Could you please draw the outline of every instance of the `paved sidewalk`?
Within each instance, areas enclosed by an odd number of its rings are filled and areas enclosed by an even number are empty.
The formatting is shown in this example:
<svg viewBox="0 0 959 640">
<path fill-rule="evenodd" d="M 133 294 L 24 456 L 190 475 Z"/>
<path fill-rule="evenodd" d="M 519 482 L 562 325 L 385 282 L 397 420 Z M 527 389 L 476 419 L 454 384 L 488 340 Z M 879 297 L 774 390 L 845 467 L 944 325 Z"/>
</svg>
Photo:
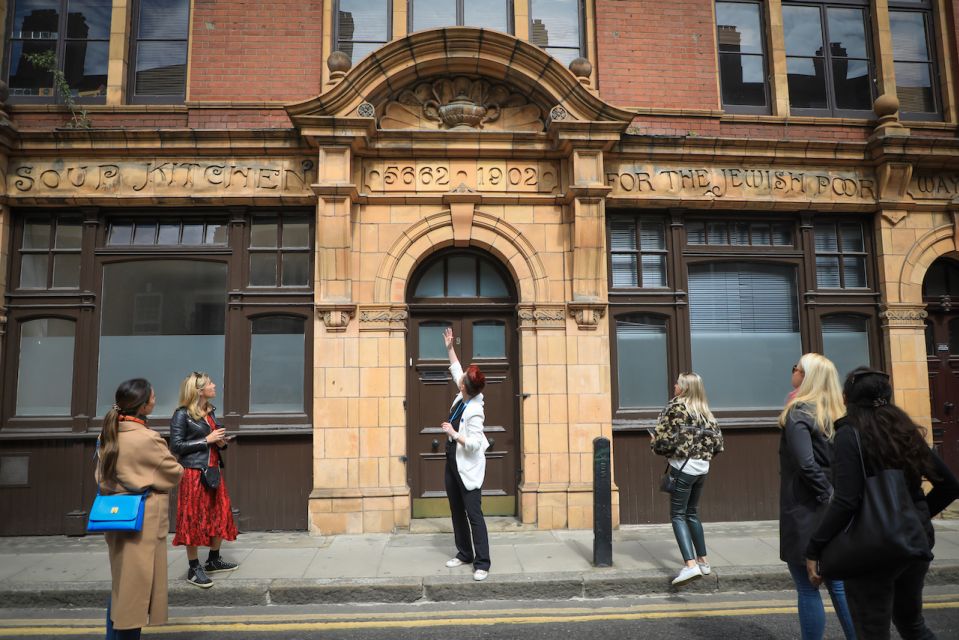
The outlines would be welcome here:
<svg viewBox="0 0 959 640">
<path fill-rule="evenodd" d="M 675 591 L 669 583 L 682 562 L 669 525 L 625 526 L 613 534 L 614 567 L 593 568 L 591 530 L 530 531 L 506 520 L 491 523 L 491 573 L 486 583 L 473 582 L 470 567 L 447 569 L 443 562 L 454 554 L 451 533 L 404 533 L 312 537 L 304 532 L 248 533 L 223 546 L 223 557 L 241 564 L 236 572 L 215 575 L 215 587 L 203 591 L 185 582 L 187 563 L 183 548 L 170 548 L 170 602 L 174 606 L 206 604 L 225 606 L 321 603 L 552 599 L 638 595 Z M 109 570 L 105 544 L 99 536 L 74 537 L 0 537 L 0 608 L 102 607 L 109 591 Z M 760 591 L 791 589 L 793 584 L 779 559 L 777 522 L 705 524 L 713 575 L 682 588 L 698 591 Z M 926 584 L 959 585 L 959 520 L 937 520 L 936 558 Z"/>
</svg>

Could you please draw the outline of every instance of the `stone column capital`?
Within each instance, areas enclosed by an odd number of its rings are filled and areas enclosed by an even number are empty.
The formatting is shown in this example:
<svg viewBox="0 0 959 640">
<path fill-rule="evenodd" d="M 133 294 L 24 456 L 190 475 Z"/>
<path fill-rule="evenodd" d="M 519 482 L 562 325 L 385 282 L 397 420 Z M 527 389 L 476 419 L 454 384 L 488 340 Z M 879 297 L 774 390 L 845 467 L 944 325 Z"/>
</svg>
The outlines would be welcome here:
<svg viewBox="0 0 959 640">
<path fill-rule="evenodd" d="M 882 306 L 879 315 L 883 323 L 883 327 L 896 328 L 911 328 L 925 330 L 925 320 L 928 316 L 925 305 L 921 305 L 902 303 L 887 303 Z"/>
</svg>

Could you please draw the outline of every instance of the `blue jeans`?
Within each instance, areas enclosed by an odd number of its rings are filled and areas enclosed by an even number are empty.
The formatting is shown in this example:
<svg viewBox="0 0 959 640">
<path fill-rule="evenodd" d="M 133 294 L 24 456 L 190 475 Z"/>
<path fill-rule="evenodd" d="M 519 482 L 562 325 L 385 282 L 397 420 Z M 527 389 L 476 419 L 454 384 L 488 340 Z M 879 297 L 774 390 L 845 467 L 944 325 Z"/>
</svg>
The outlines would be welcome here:
<svg viewBox="0 0 959 640">
<path fill-rule="evenodd" d="M 798 608 L 802 640 L 822 640 L 824 635 L 826 622 L 824 605 L 818 588 L 813 586 L 809 580 L 805 565 L 787 563 L 798 593 Z M 847 640 L 855 640 L 856 636 L 851 616 L 846 600 L 843 582 L 838 580 L 824 581 L 830 595 L 834 608 Z"/>
<path fill-rule="evenodd" d="M 689 561 L 698 556 L 706 556 L 707 552 L 702 525 L 698 515 L 698 505 L 707 475 L 690 475 L 671 467 L 670 471 L 676 479 L 676 487 L 670 498 L 670 513 L 673 531 L 684 560 Z"/>
<path fill-rule="evenodd" d="M 120 630 L 114 629 L 111 614 L 111 610 L 112 600 L 108 600 L 106 619 L 106 640 L 140 640 L 141 636 L 141 629 L 136 629 Z"/>
</svg>

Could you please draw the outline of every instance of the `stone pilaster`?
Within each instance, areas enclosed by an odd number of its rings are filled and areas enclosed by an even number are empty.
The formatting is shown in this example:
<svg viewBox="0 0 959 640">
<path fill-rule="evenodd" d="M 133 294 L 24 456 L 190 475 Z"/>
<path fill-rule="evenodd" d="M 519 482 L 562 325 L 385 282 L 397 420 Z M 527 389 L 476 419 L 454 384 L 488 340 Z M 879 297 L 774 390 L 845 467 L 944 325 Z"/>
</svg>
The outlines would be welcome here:
<svg viewBox="0 0 959 640">
<path fill-rule="evenodd" d="M 927 427 L 931 426 L 931 414 L 925 342 L 925 319 L 928 315 L 923 304 L 891 303 L 884 306 L 880 314 L 882 322 L 883 336 L 890 352 L 892 382 L 894 387 L 895 403 L 904 410 L 918 423 Z"/>
</svg>

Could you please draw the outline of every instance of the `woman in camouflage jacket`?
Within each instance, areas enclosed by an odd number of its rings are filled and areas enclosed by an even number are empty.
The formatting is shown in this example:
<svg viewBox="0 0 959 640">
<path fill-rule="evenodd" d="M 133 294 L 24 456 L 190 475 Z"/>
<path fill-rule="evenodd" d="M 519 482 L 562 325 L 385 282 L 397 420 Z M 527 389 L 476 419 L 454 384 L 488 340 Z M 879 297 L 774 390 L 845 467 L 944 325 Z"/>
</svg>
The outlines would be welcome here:
<svg viewBox="0 0 959 640">
<path fill-rule="evenodd" d="M 660 415 L 651 443 L 653 453 L 669 457 L 669 472 L 675 480 L 675 489 L 671 492 L 670 511 L 673 530 L 685 564 L 671 584 L 680 585 L 710 573 L 702 524 L 698 514 L 698 505 L 712 457 L 723 450 L 723 437 L 714 417 L 709 409 L 702 380 L 696 373 L 680 374 L 674 388 L 674 397 Z"/>
</svg>

